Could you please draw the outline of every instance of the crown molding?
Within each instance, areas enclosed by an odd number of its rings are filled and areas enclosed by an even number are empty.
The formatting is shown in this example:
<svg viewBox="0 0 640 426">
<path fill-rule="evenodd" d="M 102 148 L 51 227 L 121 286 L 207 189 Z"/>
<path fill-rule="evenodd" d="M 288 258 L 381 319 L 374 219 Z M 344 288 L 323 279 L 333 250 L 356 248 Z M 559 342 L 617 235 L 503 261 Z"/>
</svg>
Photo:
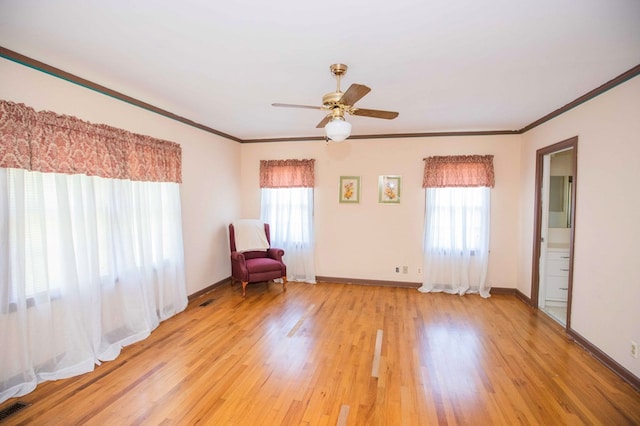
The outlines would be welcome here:
<svg viewBox="0 0 640 426">
<path fill-rule="evenodd" d="M 318 136 L 310 136 L 275 138 L 242 139 L 220 131 L 160 108 L 62 70 L 16 52 L 0 46 L 0 56 L 12 61 L 97 92 L 196 128 L 239 143 L 260 143 L 298 141 L 325 141 L 326 137 Z M 352 135 L 348 139 L 388 139 L 438 137 L 463 136 L 510 135 L 525 133 L 540 125 L 613 88 L 640 74 L 640 64 L 639 64 L 600 86 L 522 128 L 518 130 L 461 131 L 363 135 Z"/>
<path fill-rule="evenodd" d="M 519 131 L 515 130 L 492 130 L 488 131 L 461 131 L 439 132 L 411 133 L 385 134 L 357 135 L 353 135 L 349 136 L 348 140 L 361 139 L 388 139 L 411 138 L 437 137 L 452 136 L 475 136 L 498 135 L 508 135 L 519 134 Z M 241 142 L 245 143 L 261 143 L 276 142 L 299 141 L 327 141 L 325 137 L 319 136 L 317 137 L 300 137 L 270 138 L 246 139 Z"/>
<path fill-rule="evenodd" d="M 566 112 L 587 101 L 592 99 L 640 74 L 640 64 L 639 64 L 609 81 L 585 94 L 571 102 L 533 122 L 519 130 L 518 133 L 522 134 Z"/>
<path fill-rule="evenodd" d="M 70 73 L 18 53 L 0 46 L 0 56 L 15 62 L 86 88 L 152 112 L 210 133 L 242 143 L 241 139 L 193 121 L 124 94 Z"/>
</svg>

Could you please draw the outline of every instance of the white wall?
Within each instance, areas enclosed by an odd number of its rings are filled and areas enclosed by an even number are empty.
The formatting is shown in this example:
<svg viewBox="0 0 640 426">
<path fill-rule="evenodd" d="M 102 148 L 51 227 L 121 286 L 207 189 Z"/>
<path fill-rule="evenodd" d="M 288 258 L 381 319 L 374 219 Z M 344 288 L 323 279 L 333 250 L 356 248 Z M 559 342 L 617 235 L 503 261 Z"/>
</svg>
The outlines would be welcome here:
<svg viewBox="0 0 640 426">
<path fill-rule="evenodd" d="M 417 272 L 417 268 L 422 266 L 422 245 L 425 205 L 425 193 L 422 184 L 424 165 L 423 158 L 431 155 L 493 154 L 497 185 L 492 191 L 492 218 L 491 247 L 488 281 L 492 286 L 515 288 L 517 273 L 517 252 L 518 208 L 520 142 L 520 135 L 503 136 L 449 137 L 432 138 L 348 140 L 340 144 L 317 141 L 246 144 L 242 145 L 242 168 L 243 216 L 257 218 L 260 213 L 259 160 L 316 158 L 315 214 L 316 248 L 316 275 L 332 277 L 411 282 L 422 282 L 422 277 Z M 397 205 L 378 204 L 377 187 L 378 175 L 402 175 L 401 203 Z M 361 202 L 357 204 L 339 204 L 339 178 L 342 174 L 361 176 Z M 395 266 L 409 266 L 409 274 L 395 273 Z"/>
<path fill-rule="evenodd" d="M 635 78 L 585 103 L 523 135 L 521 204 L 522 218 L 520 233 L 522 239 L 518 283 L 518 290 L 530 296 L 531 281 L 536 150 L 574 136 L 578 136 L 578 149 L 573 294 L 571 325 L 573 329 L 635 375 L 640 378 L 640 360 L 630 357 L 630 341 L 640 342 L 640 269 L 638 263 L 640 256 L 640 183 L 640 76 Z"/>
<path fill-rule="evenodd" d="M 187 293 L 191 294 L 230 275 L 228 252 L 227 224 L 238 214 L 240 203 L 239 179 L 240 167 L 240 144 L 197 129 L 57 78 L 10 61 L 0 58 L 0 99 L 26 104 L 37 110 L 50 110 L 60 114 L 71 115 L 95 123 L 101 123 L 143 134 L 179 143 L 182 147 L 183 179 L 181 190 Z"/>
</svg>

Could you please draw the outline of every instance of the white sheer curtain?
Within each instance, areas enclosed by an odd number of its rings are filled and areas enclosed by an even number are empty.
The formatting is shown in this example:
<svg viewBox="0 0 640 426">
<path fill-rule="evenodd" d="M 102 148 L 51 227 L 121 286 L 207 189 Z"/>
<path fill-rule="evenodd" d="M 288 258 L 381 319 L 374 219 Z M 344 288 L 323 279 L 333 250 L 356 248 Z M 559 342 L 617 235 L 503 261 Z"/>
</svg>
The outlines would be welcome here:
<svg viewBox="0 0 640 426">
<path fill-rule="evenodd" d="M 261 199 L 261 220 L 270 224 L 271 240 L 272 246 L 284 249 L 285 253 L 283 260 L 287 267 L 287 280 L 292 281 L 301 281 L 311 283 L 316 283 L 314 255 L 313 204 L 313 188 L 262 188 Z"/>
<path fill-rule="evenodd" d="M 490 187 L 448 187 L 444 188 L 426 188 L 426 209 L 424 235 L 424 280 L 419 292 L 445 292 L 455 294 L 478 293 L 483 297 L 490 297 L 489 288 L 486 284 L 489 248 L 490 222 Z"/>
<path fill-rule="evenodd" d="M 179 183 L 144 182 L 75 175 L 36 172 L 14 169 L 0 169 L 0 354 L 0 401 L 31 392 L 39 382 L 64 378 L 91 371 L 95 364 L 117 357 L 122 347 L 145 338 L 163 320 L 184 309 L 187 304 L 184 270 Z"/>
</svg>

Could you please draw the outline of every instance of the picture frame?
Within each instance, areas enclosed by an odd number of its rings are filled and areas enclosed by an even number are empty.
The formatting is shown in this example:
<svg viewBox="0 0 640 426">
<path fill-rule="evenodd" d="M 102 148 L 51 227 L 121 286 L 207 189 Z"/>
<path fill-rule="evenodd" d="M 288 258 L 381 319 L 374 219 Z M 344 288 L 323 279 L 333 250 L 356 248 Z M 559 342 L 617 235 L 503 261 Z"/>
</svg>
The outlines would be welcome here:
<svg viewBox="0 0 640 426">
<path fill-rule="evenodd" d="M 402 178 L 398 175 L 380 175 L 378 183 L 378 202 L 382 204 L 400 204 L 401 196 L 401 184 Z"/>
<path fill-rule="evenodd" d="M 339 203 L 351 204 L 360 203 L 360 176 L 340 176 L 339 197 Z"/>
</svg>

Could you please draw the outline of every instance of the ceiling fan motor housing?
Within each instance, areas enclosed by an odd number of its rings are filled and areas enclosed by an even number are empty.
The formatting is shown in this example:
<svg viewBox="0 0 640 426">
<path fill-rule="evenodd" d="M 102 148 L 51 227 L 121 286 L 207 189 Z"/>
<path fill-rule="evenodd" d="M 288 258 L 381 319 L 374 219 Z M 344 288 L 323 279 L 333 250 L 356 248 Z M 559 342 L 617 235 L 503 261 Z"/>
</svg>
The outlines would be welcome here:
<svg viewBox="0 0 640 426">
<path fill-rule="evenodd" d="M 340 77 L 346 73 L 348 66 L 344 64 L 337 63 L 330 66 L 330 69 L 333 75 L 337 77 L 337 87 L 335 92 L 326 93 L 323 97 L 323 107 L 330 109 L 336 109 L 338 106 L 341 110 L 343 106 L 340 102 L 343 93 L 340 89 Z"/>
<path fill-rule="evenodd" d="M 324 95 L 322 101 L 323 105 L 328 108 L 331 108 L 339 104 L 340 99 L 342 98 L 343 94 L 342 92 L 332 92 Z"/>
</svg>

